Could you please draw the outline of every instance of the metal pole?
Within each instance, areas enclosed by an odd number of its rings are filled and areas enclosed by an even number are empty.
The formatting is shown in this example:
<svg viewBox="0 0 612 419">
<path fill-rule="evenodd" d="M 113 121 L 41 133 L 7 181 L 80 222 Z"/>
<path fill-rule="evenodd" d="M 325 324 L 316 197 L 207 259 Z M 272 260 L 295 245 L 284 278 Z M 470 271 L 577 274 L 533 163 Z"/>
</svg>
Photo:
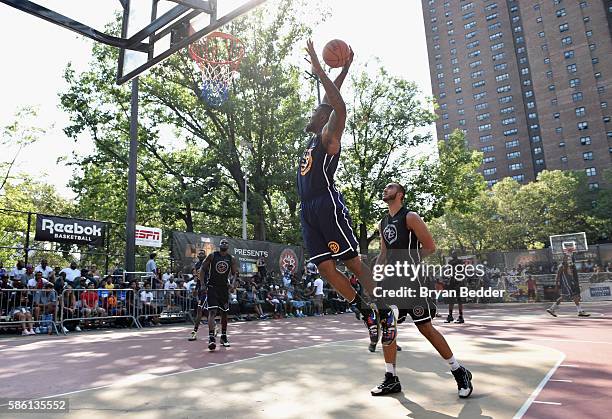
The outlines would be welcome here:
<svg viewBox="0 0 612 419">
<path fill-rule="evenodd" d="M 244 174 L 244 191 L 243 212 L 242 237 L 244 241 L 245 240 L 247 239 L 247 208 L 248 186 L 248 175 Z"/>
<path fill-rule="evenodd" d="M 106 275 L 108 275 L 109 263 L 110 242 L 110 228 L 112 228 L 112 224 L 106 224 L 106 234 L 105 259 L 105 263 L 104 270 Z"/>
<path fill-rule="evenodd" d="M 27 230 L 25 240 L 25 250 L 24 248 L 25 254 L 25 265 L 29 264 L 28 263 L 28 257 L 30 241 L 31 221 L 32 213 L 28 212 Z"/>
<path fill-rule="evenodd" d="M 125 263 L 125 271 L 130 272 L 135 272 L 135 237 L 136 215 L 136 191 L 137 169 L 138 135 L 138 94 L 139 78 L 135 77 L 132 81 L 131 100 L 130 135 L 129 163 L 128 170 L 127 210 L 126 219 L 126 240 Z"/>
</svg>

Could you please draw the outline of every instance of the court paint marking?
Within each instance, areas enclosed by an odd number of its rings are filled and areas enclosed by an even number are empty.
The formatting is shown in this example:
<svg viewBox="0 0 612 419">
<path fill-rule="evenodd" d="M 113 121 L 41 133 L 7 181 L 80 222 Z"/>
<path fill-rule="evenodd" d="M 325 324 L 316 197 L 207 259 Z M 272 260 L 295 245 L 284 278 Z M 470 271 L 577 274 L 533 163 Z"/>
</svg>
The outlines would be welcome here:
<svg viewBox="0 0 612 419">
<path fill-rule="evenodd" d="M 535 400 L 545 386 L 561 364 L 566 358 L 566 354 L 561 352 L 560 353 L 560 357 L 556 364 L 552 367 L 545 377 L 544 377 L 536 388 L 514 416 L 513 419 L 521 419 Z"/>
<path fill-rule="evenodd" d="M 548 381 L 553 382 L 559 382 L 572 383 L 573 381 L 574 380 L 560 379 L 551 379 Z"/>
<path fill-rule="evenodd" d="M 580 368 L 580 366 L 571 364 L 562 364 L 559 366 L 563 367 L 578 368 Z"/>
<path fill-rule="evenodd" d="M 583 340 L 569 339 L 528 339 L 531 341 L 537 341 L 556 342 L 560 342 L 581 343 L 603 344 L 612 345 L 612 342 L 598 341 Z"/>
<path fill-rule="evenodd" d="M 562 404 L 563 403 L 555 402 L 551 402 L 539 401 L 535 401 L 532 403 L 540 404 L 553 405 L 557 406 L 561 406 Z"/>
</svg>

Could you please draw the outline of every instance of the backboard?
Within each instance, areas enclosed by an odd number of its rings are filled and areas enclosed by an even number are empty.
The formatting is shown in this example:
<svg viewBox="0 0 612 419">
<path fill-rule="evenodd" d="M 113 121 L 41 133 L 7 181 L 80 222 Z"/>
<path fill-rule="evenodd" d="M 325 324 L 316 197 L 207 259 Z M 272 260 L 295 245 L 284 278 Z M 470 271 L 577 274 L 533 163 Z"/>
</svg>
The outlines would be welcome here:
<svg viewBox="0 0 612 419">
<path fill-rule="evenodd" d="M 122 30 L 122 38 L 127 40 L 127 45 L 120 50 L 117 77 L 117 83 L 122 84 L 172 55 L 179 50 L 244 14 L 265 1 L 260 0 L 123 0 L 124 10 Z M 135 48 L 140 43 L 146 44 L 146 48 Z"/>
<path fill-rule="evenodd" d="M 572 233 L 550 236 L 550 242 L 553 255 L 561 255 L 570 252 L 584 252 L 588 251 L 588 244 L 586 239 L 586 235 L 583 231 L 579 233 Z"/>
</svg>

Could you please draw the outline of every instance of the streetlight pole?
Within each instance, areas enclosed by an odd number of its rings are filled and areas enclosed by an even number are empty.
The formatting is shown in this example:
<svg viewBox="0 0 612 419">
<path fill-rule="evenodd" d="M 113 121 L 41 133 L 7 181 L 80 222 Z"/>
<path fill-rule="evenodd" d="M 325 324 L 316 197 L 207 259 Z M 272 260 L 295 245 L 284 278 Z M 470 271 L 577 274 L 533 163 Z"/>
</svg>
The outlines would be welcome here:
<svg viewBox="0 0 612 419">
<path fill-rule="evenodd" d="M 247 240 L 247 210 L 248 188 L 248 174 L 245 174 L 243 178 L 244 178 L 244 199 L 243 203 L 242 232 L 242 236 L 243 240 Z"/>
</svg>

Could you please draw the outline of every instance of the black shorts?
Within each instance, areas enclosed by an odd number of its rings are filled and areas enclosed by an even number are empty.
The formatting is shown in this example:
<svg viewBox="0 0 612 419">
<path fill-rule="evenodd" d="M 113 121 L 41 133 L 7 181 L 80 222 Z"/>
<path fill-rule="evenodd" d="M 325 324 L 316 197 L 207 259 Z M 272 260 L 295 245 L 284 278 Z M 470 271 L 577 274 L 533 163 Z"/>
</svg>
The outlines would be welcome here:
<svg viewBox="0 0 612 419">
<path fill-rule="evenodd" d="M 400 309 L 399 312 L 398 323 L 403 323 L 408 316 L 410 316 L 416 325 L 431 322 L 434 317 L 436 316 L 437 308 L 433 300 L 429 299 L 423 299 L 423 304 L 418 304 L 413 307 L 409 309 Z"/>
<path fill-rule="evenodd" d="M 451 296 L 447 297 L 444 298 L 446 304 L 464 304 L 465 302 L 463 297 L 461 297 L 461 287 L 464 286 L 463 283 L 457 283 L 453 284 L 451 283 L 446 289 L 450 291 L 455 291 L 455 296 Z"/>
<path fill-rule="evenodd" d="M 533 289 L 529 289 L 528 292 L 528 298 L 536 298 L 536 291 Z"/>
<path fill-rule="evenodd" d="M 573 280 L 566 280 L 565 278 L 561 278 L 560 285 L 560 296 L 570 298 L 580 295 L 580 287 L 578 282 Z"/>
<path fill-rule="evenodd" d="M 347 260 L 358 256 L 359 245 L 352 228 L 352 221 L 341 194 L 334 187 L 329 192 L 306 202 L 301 202 L 301 223 L 303 240 L 310 256 L 310 261 L 318 265 L 325 260 L 336 259 Z"/>
<path fill-rule="evenodd" d="M 203 308 L 208 310 L 211 309 L 219 309 L 223 311 L 229 311 L 229 291 L 228 287 L 209 287 L 204 302 Z"/>
</svg>

